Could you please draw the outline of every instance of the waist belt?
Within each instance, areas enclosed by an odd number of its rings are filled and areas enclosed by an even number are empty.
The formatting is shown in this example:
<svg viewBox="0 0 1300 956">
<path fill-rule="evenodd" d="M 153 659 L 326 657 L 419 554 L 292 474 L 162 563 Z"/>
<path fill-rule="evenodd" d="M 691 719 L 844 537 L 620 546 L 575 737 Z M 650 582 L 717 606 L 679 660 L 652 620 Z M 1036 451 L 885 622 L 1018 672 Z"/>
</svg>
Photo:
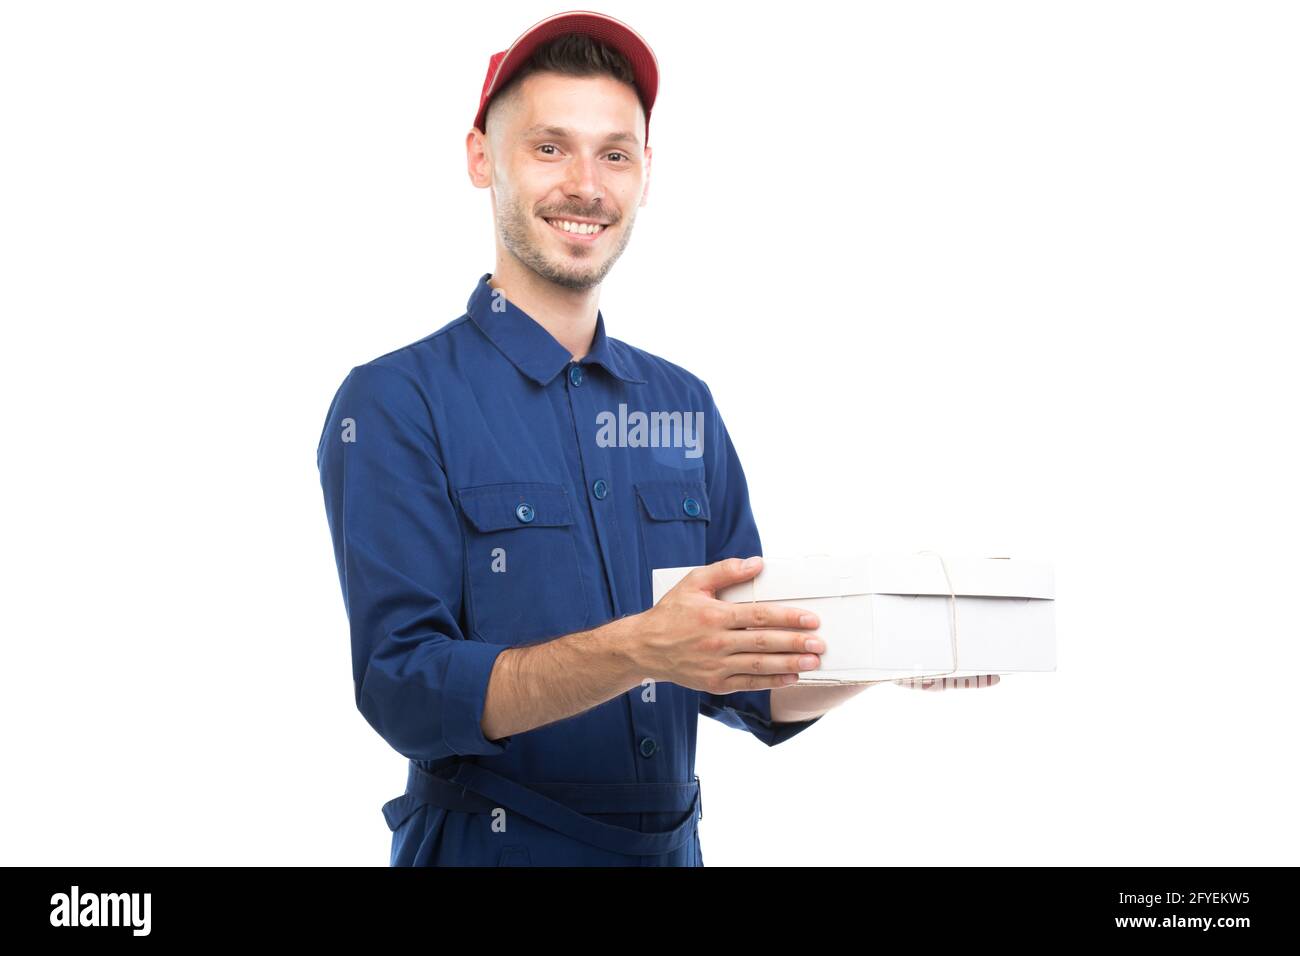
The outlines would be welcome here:
<svg viewBox="0 0 1300 956">
<path fill-rule="evenodd" d="M 383 812 L 390 829 L 394 830 L 418 807 L 428 805 L 461 812 L 490 813 L 499 808 L 511 810 L 549 828 L 590 845 L 613 852 L 638 855 L 662 854 L 677 848 L 690 837 L 703 813 L 698 774 L 691 783 L 638 783 L 616 784 L 536 783 L 526 785 L 467 761 L 431 773 L 410 761 L 406 793 L 384 804 Z M 656 812 L 682 812 L 687 814 L 678 825 L 667 831 L 645 832 L 596 820 L 584 814 L 597 813 L 652 813 Z"/>
</svg>

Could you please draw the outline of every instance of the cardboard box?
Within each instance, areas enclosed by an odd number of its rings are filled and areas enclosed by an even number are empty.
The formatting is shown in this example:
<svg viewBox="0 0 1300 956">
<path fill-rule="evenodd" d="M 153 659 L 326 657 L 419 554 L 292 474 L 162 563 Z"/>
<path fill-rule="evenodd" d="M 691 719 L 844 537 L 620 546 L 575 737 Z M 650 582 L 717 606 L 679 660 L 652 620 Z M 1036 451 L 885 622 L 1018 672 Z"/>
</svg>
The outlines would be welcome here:
<svg viewBox="0 0 1300 956">
<path fill-rule="evenodd" d="M 752 580 L 718 590 L 717 599 L 735 602 L 776 603 L 812 611 L 822 619 L 817 631 L 827 643 L 818 670 L 801 674 L 799 683 L 864 683 L 905 678 L 1055 671 L 1054 568 L 1044 561 L 942 555 L 926 552 L 914 554 L 764 558 L 764 569 Z M 653 569 L 653 597 L 655 604 L 693 568 Z"/>
</svg>

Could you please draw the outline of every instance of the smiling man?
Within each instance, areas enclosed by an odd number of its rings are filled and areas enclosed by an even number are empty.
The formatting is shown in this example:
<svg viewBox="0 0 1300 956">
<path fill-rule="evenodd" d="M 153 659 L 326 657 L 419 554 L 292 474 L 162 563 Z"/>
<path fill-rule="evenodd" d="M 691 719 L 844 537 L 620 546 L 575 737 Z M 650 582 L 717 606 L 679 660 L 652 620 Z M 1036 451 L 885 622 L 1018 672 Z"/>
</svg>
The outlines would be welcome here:
<svg viewBox="0 0 1300 956">
<path fill-rule="evenodd" d="M 600 284 L 627 247 L 650 182 L 649 119 L 659 83 L 656 58 L 640 35 L 612 18 L 585 12 L 549 17 L 491 58 L 466 152 L 471 183 L 489 191 L 496 225 L 495 268 L 472 289 L 466 312 L 424 339 L 352 369 L 335 396 L 318 445 L 318 464 L 351 633 L 356 706 L 376 731 L 409 761 L 406 792 L 385 804 L 393 865 L 703 865 L 697 827 L 703 805 L 694 763 L 700 713 L 775 745 L 805 730 L 862 687 L 790 687 L 823 653 L 816 617 L 794 608 L 735 605 L 715 599 L 716 589 L 759 573 L 761 546 L 740 461 L 707 384 L 679 366 L 608 336 L 598 302 Z M 702 565 L 652 607 L 651 569 Z M 636 438 L 627 408 L 637 409 L 655 429 Z M 689 421 L 693 441 L 662 440 Z M 612 417 L 621 413 L 618 441 L 610 440 Z"/>
</svg>

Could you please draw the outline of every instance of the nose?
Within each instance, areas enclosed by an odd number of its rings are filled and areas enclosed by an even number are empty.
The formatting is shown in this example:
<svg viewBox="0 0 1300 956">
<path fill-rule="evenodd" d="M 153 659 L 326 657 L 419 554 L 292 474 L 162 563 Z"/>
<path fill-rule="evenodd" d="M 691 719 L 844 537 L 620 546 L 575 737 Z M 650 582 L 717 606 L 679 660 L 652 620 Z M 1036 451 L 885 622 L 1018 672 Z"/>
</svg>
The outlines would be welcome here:
<svg viewBox="0 0 1300 956">
<path fill-rule="evenodd" d="M 603 187 L 600 180 L 599 166 L 597 160 L 593 157 L 578 153 L 571 161 L 568 166 L 565 188 L 567 195 L 587 206 L 603 199 Z"/>
</svg>

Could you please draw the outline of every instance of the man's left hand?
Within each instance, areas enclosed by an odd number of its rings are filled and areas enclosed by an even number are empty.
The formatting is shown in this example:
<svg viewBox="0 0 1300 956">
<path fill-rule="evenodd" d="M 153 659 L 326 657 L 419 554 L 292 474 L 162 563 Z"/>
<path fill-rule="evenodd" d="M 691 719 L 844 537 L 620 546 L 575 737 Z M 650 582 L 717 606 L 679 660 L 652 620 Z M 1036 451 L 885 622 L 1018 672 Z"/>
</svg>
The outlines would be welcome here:
<svg viewBox="0 0 1300 956">
<path fill-rule="evenodd" d="M 996 685 L 1000 680 L 1000 676 L 996 674 L 961 677 L 924 678 L 910 678 L 893 680 L 895 684 L 913 689 L 936 691 L 973 687 L 988 687 Z"/>
</svg>

